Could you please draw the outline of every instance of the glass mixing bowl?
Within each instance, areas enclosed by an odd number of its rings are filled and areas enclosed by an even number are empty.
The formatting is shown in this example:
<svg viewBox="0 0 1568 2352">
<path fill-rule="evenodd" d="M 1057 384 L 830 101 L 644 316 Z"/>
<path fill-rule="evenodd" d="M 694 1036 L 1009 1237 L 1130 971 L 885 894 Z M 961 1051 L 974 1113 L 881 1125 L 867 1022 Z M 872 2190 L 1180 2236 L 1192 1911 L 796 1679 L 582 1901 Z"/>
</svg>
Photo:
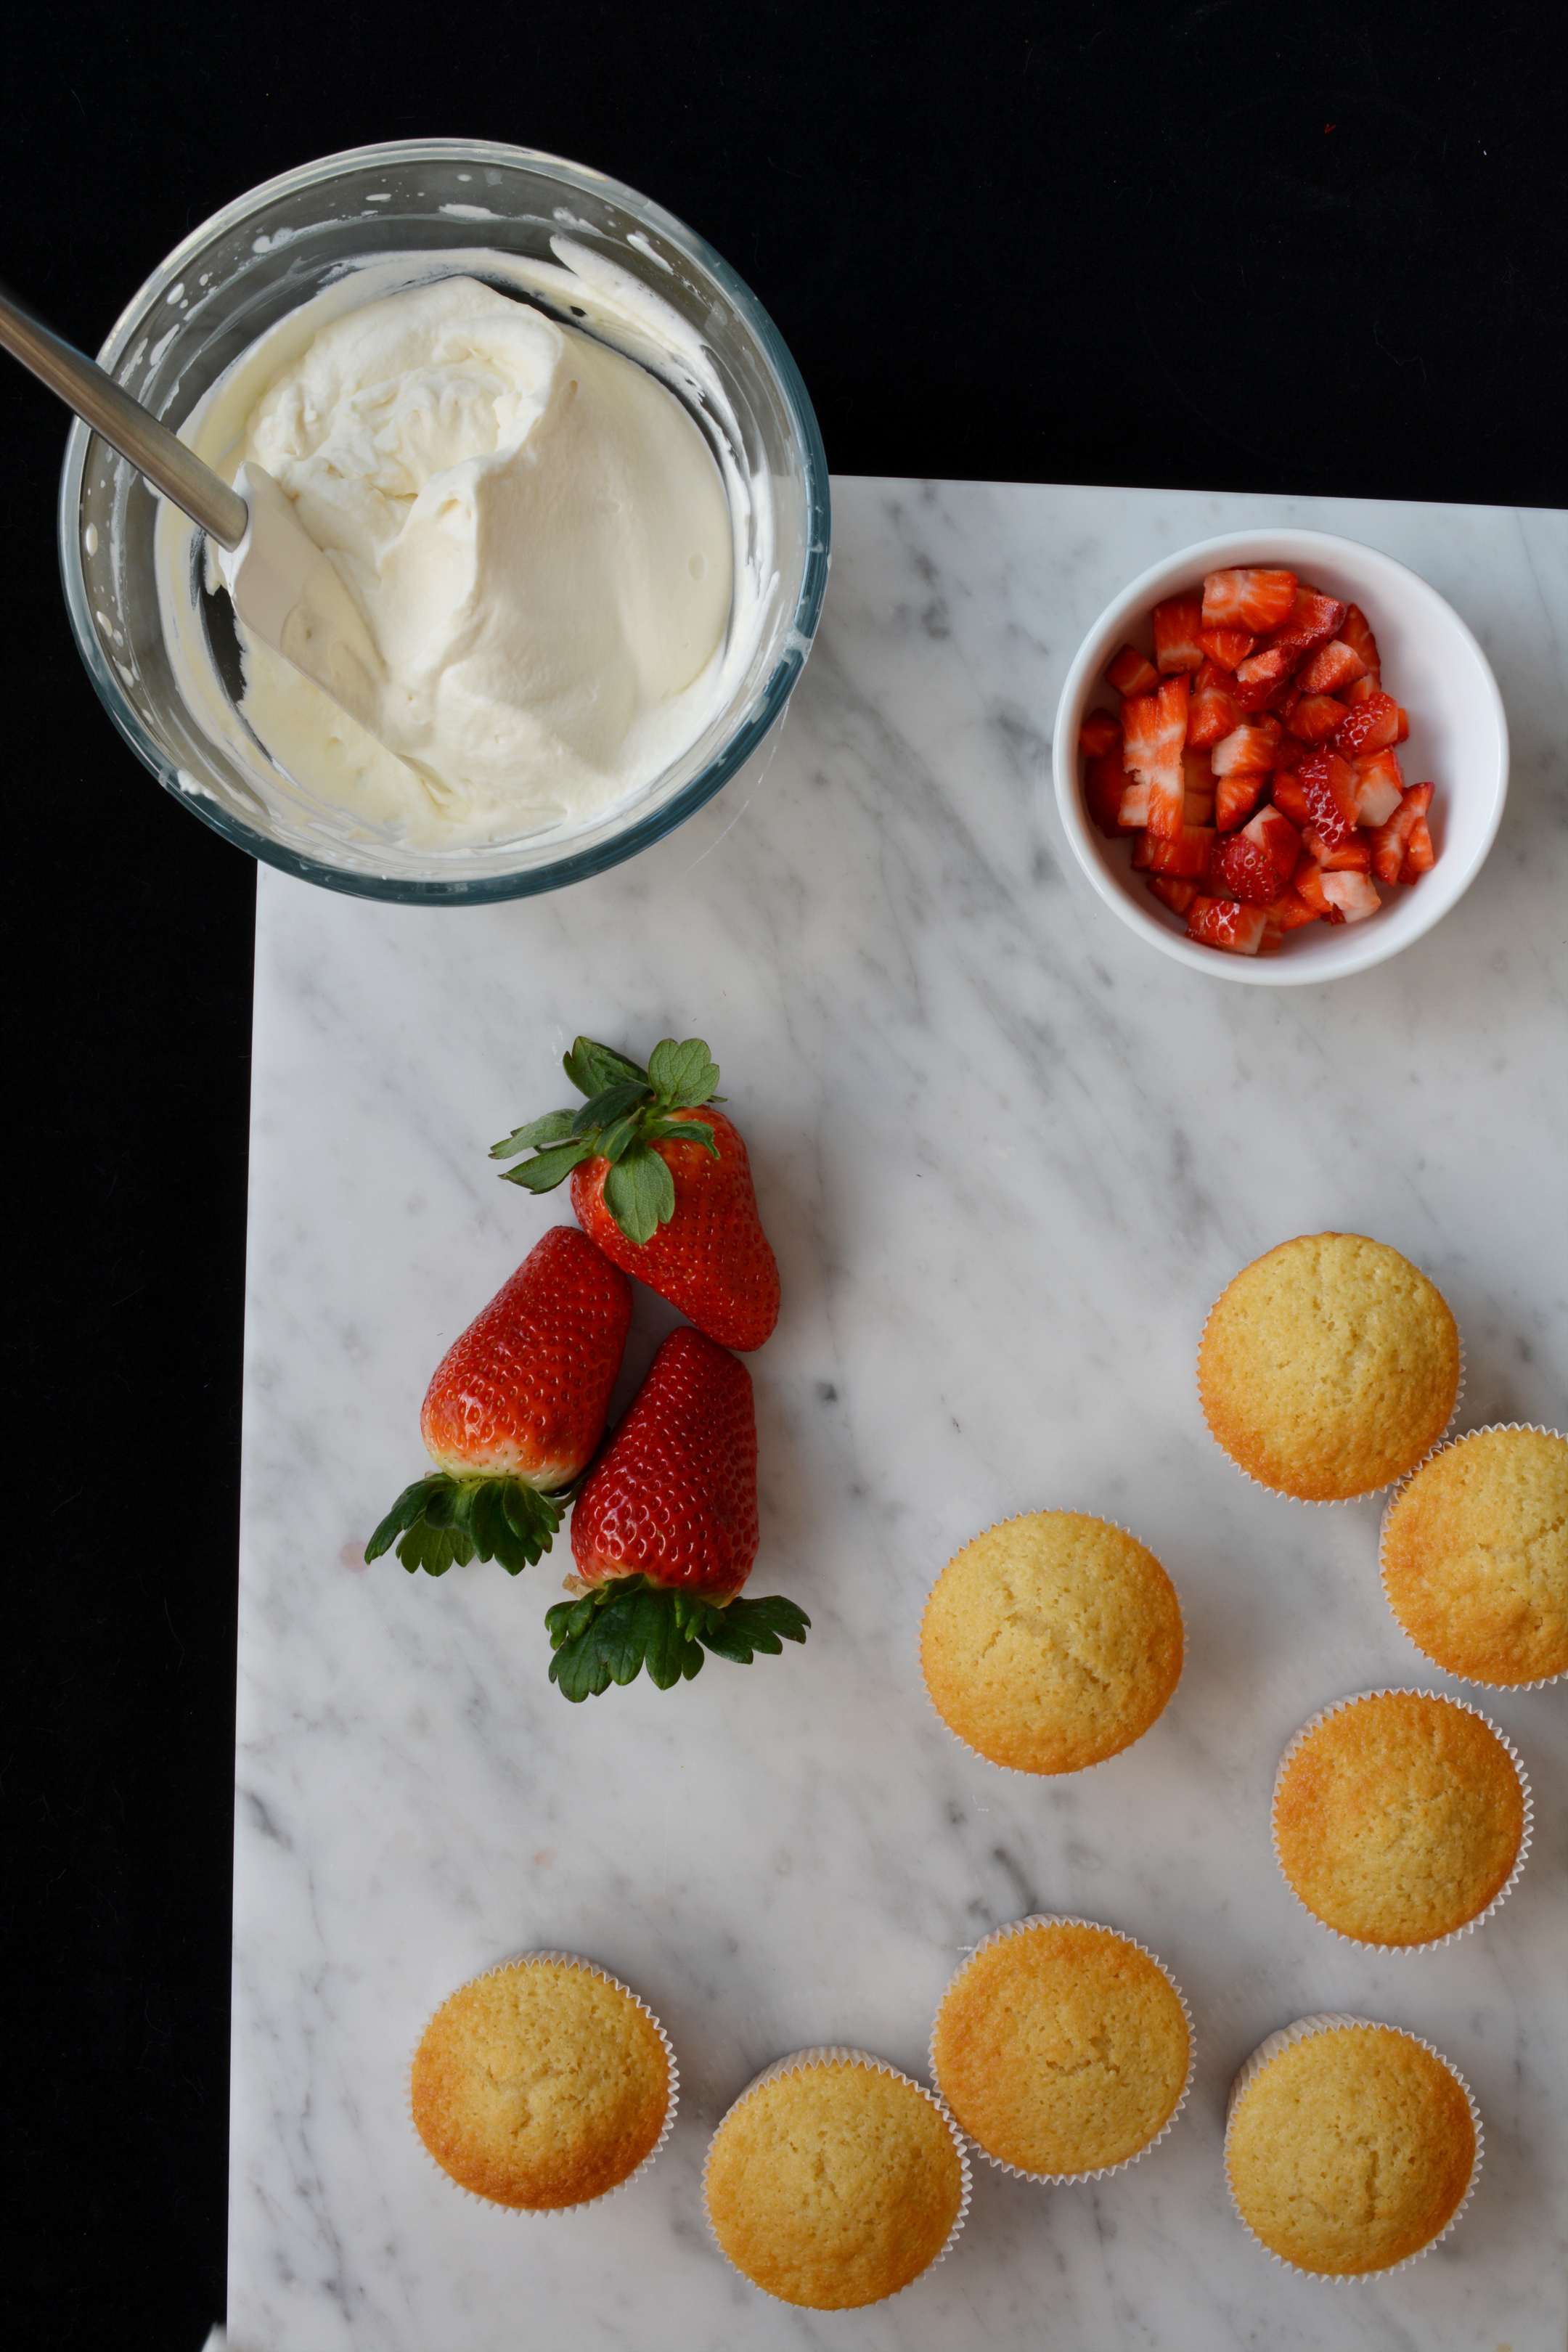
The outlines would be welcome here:
<svg viewBox="0 0 1568 2352">
<path fill-rule="evenodd" d="M 723 439 L 742 478 L 771 487 L 771 500 L 755 499 L 740 555 L 758 560 L 777 578 L 757 643 L 730 699 L 676 763 L 605 817 L 574 830 L 438 851 L 363 837 L 351 823 L 279 793 L 267 754 L 244 726 L 238 746 L 214 741 L 180 693 L 164 641 L 154 568 L 155 498 L 133 469 L 79 422 L 69 436 L 61 485 L 58 544 L 67 604 L 80 656 L 111 719 L 137 755 L 195 814 L 249 854 L 324 887 L 407 903 L 470 904 L 554 889 L 626 859 L 679 825 L 714 794 L 756 749 L 782 711 L 813 641 L 826 582 L 831 514 L 825 454 L 808 396 L 783 341 L 755 297 L 718 255 L 671 215 L 605 175 L 540 152 L 481 142 L 431 140 L 376 144 L 321 159 L 255 189 L 201 226 L 167 258 L 130 303 L 100 353 L 100 362 L 155 415 L 177 430 L 218 377 L 263 332 L 353 265 L 393 252 L 491 249 L 549 264 L 563 235 L 626 270 L 698 331 L 723 399 L 685 401 L 712 446 Z"/>
</svg>

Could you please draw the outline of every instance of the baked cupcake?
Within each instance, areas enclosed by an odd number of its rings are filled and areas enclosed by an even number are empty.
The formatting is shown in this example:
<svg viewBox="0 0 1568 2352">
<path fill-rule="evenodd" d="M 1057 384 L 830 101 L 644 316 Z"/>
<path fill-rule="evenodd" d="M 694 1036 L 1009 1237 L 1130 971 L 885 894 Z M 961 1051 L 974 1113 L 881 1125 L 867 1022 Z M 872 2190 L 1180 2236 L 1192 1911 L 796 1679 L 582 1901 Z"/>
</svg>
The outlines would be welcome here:
<svg viewBox="0 0 1568 2352">
<path fill-rule="evenodd" d="M 1288 1241 L 1241 1270 L 1210 1312 L 1199 1349 L 1197 1385 L 1210 1433 L 1238 1467 L 1264 1486 L 1308 1501 L 1342 1500 L 1374 1492 L 1411 1470 L 1440 1438 L 1453 1412 L 1460 1384 L 1461 1353 L 1455 1320 L 1437 1290 L 1419 1270 L 1389 1246 L 1356 1235 L 1326 1234 Z"/>
<path fill-rule="evenodd" d="M 1382 1544 L 1384 1591 L 1403 1630 L 1435 1664 L 1460 1677 L 1504 1687 L 1547 1681 L 1568 1672 L 1568 1438 L 1535 1427 L 1492 1426 L 1462 1436 L 1425 1461 L 1393 1498 L 1385 1514 Z"/>
<path fill-rule="evenodd" d="M 864 2306 L 897 2294 L 943 2255 L 961 2225 L 970 2192 L 967 2161 L 951 2122 L 930 2093 L 884 2063 L 857 2050 L 826 2048 L 801 2052 L 769 2067 L 733 2104 L 714 2135 L 704 2172 L 704 2191 L 710 2227 L 725 2256 L 751 2283 L 784 2303 L 824 2311 Z"/>
<path fill-rule="evenodd" d="M 409 2092 L 415 2126 L 432 2158 L 461 2188 L 495 2203 L 520 2210 L 554 2210 L 586 2203 L 623 2185 L 661 2146 L 675 2112 L 677 2074 L 668 2043 L 650 2012 L 627 1989 L 587 1962 L 561 1953 L 530 1953 L 468 1983 L 449 1997 L 427 2024 L 413 2062 Z"/>
<path fill-rule="evenodd" d="M 1428 1693 L 1382 1690 L 1346 1699 L 1316 1717 L 1291 1741 L 1277 1776 L 1271 1816 L 1275 1850 L 1285 1877 L 1304 1907 L 1340 1935 L 1370 1945 L 1410 1948 L 1445 1939 L 1483 1917 L 1512 1883 L 1528 1843 L 1530 1797 L 1514 1751 L 1494 1727 L 1464 1703 Z"/>
<path fill-rule="evenodd" d="M 1254 2236 L 1281 2262 L 1315 2275 L 1348 2280 L 1396 2267 L 1435 2244 L 1457 2220 L 1480 2164 L 1480 2123 L 1462 2077 L 1427 2044 L 1396 2028 L 1337 2015 L 1307 2018 L 1268 2038 L 1244 2065 L 1230 2093 L 1225 2148 L 1226 2179 L 1237 2211 Z"/>
<path fill-rule="evenodd" d="M 994 1763 L 1038 1775 L 1075 1771 L 1118 1753 L 1148 1729 L 1167 1704 L 1182 1672 L 1184 1643 L 1180 1606 L 1169 1578 L 1153 1554 L 1117 1527 L 1082 1513 L 1052 1511 L 1021 1515 L 978 1536 L 952 1559 L 931 1591 L 922 1622 L 921 1664 L 936 1710 L 962 1741 Z"/>
<path fill-rule="evenodd" d="M 1133 1941 L 1106 1927 L 1069 1919 L 1034 1917 L 1005 1927 L 982 1944 L 952 1981 L 938 2011 L 931 2044 L 933 2078 L 958 2121 L 990 2161 L 1031 2178 L 1058 2179 L 1112 2169 L 1134 2159 L 1163 2135 L 1184 2100 L 1192 2069 L 1192 2034 L 1183 1998 L 1159 1962 Z"/>
</svg>

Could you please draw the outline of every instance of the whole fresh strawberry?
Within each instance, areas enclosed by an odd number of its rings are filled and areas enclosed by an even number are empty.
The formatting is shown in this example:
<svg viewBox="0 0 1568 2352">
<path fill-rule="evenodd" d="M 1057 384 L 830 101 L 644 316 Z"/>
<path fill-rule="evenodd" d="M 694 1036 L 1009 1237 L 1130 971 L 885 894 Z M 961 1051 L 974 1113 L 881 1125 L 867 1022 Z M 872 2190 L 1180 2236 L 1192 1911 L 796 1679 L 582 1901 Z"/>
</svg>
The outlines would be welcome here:
<svg viewBox="0 0 1568 2352">
<path fill-rule="evenodd" d="M 757 1650 L 778 1654 L 782 1638 L 803 1642 L 809 1621 L 795 1604 L 776 1595 L 752 1602 L 737 1600 L 759 1548 L 755 1423 L 750 1376 L 736 1358 L 693 1328 L 669 1333 L 657 1353 L 645 1382 L 582 1489 L 574 1511 L 571 1545 L 584 1595 L 547 1612 L 552 1651 L 551 1678 L 574 1701 L 634 1679 L 644 1664 L 660 1688 L 698 1674 L 706 1650 L 747 1664 Z"/>
<path fill-rule="evenodd" d="M 744 1142 L 715 1104 L 720 1074 L 701 1039 L 664 1040 L 655 1048 L 647 1070 L 592 1040 L 580 1036 L 563 1061 L 567 1075 L 587 1099 L 580 1108 L 548 1113 L 492 1148 L 491 1157 L 506 1159 L 530 1150 L 535 1156 L 507 1171 L 505 1179 L 542 1193 L 571 1176 L 573 1207 L 584 1229 L 609 1258 L 675 1304 L 698 1328 L 724 1346 L 748 1351 L 761 1346 L 777 1323 L 780 1290 L 776 1260 L 761 1225 Z"/>
<path fill-rule="evenodd" d="M 452 1563 L 496 1558 L 514 1575 L 551 1547 L 564 1505 L 600 1443 L 630 1320 L 631 1297 L 627 1280 L 577 1228 L 562 1224 L 548 1231 L 500 1291 L 448 1350 L 431 1381 L 421 1414 L 422 1435 L 438 1469 L 406 1488 L 364 1549 L 369 1561 L 395 1545 L 405 1567 L 440 1576 Z"/>
</svg>

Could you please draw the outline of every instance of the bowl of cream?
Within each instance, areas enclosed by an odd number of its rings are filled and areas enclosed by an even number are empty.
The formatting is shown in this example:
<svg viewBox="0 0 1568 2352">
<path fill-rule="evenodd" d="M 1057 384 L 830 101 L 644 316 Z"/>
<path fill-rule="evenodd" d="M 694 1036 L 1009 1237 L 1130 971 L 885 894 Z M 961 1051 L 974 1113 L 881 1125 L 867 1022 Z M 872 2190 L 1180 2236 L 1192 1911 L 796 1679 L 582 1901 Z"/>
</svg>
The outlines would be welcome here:
<svg viewBox="0 0 1568 2352">
<path fill-rule="evenodd" d="M 194 232 L 135 295 L 100 354 L 101 363 L 229 480 L 248 461 L 278 480 L 342 583 L 354 689 L 338 700 L 237 621 L 210 543 L 79 423 L 68 442 L 59 503 L 62 576 L 76 643 L 110 717 L 141 760 L 195 814 L 254 856 L 322 886 L 390 900 L 460 905 L 552 889 L 620 862 L 679 824 L 734 775 L 779 719 L 813 640 L 826 582 L 830 523 L 826 465 L 809 399 L 776 328 L 732 269 L 672 215 L 601 173 L 541 153 L 471 141 L 417 141 L 358 149 L 310 164 L 251 192 Z"/>
</svg>

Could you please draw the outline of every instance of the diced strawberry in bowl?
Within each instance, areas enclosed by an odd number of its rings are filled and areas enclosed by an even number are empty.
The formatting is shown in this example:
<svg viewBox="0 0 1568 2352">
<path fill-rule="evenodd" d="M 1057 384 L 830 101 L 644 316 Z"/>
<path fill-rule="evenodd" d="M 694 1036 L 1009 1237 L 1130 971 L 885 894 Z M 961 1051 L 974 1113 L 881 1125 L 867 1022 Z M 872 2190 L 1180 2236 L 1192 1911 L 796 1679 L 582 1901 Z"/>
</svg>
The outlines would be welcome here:
<svg viewBox="0 0 1568 2352">
<path fill-rule="evenodd" d="M 1107 681 L 1119 692 L 1125 696 L 1142 696 L 1153 693 L 1159 685 L 1159 674 L 1148 658 L 1131 644 L 1123 646 L 1103 672 Z"/>
<path fill-rule="evenodd" d="M 1109 609 L 1073 666 L 1058 721 L 1058 792 L 1076 853 L 1104 898 L 1137 929 L 1187 963 L 1269 983 L 1361 970 L 1431 926 L 1471 876 L 1495 828 L 1505 771 L 1506 740 L 1494 686 L 1471 637 L 1428 588 L 1384 557 L 1309 531 L 1283 530 L 1273 544 L 1261 532 L 1239 533 L 1157 566 Z M 1398 751 L 1415 726 L 1421 757 L 1447 776 L 1456 755 L 1454 676 L 1459 675 L 1479 714 L 1466 772 L 1454 773 L 1462 813 L 1474 808 L 1479 768 L 1484 839 L 1441 799 L 1437 826 L 1406 787 Z M 1102 677 L 1124 697 L 1119 711 L 1096 709 Z M 1389 686 L 1369 612 L 1376 618 L 1392 662 Z M 1449 865 L 1459 840 L 1466 844 L 1462 873 Z M 1495 710 L 1495 750 L 1484 731 Z"/>
<path fill-rule="evenodd" d="M 1236 567 L 1209 573 L 1203 583 L 1202 620 L 1205 629 L 1242 628 L 1263 635 L 1282 625 L 1293 610 L 1298 584 L 1296 575 L 1289 571 Z"/>
<path fill-rule="evenodd" d="M 1256 955 L 1262 945 L 1268 922 L 1265 907 L 1200 895 L 1194 900 L 1187 916 L 1187 936 L 1203 944 L 1241 955 Z"/>
<path fill-rule="evenodd" d="M 1342 639 L 1335 639 L 1320 647 L 1302 666 L 1297 674 L 1297 682 L 1304 694 L 1329 695 L 1367 675 L 1366 667 L 1360 655 Z"/>
<path fill-rule="evenodd" d="M 1205 656 L 1200 640 L 1202 599 L 1198 593 L 1169 600 L 1154 606 L 1152 617 L 1156 667 L 1163 676 L 1182 672 L 1199 671 Z"/>
<path fill-rule="evenodd" d="M 1114 750 L 1120 751 L 1122 737 L 1122 726 L 1120 719 L 1106 709 L 1097 709 L 1087 715 L 1079 730 L 1079 751 L 1086 759 L 1100 757 Z"/>
</svg>

